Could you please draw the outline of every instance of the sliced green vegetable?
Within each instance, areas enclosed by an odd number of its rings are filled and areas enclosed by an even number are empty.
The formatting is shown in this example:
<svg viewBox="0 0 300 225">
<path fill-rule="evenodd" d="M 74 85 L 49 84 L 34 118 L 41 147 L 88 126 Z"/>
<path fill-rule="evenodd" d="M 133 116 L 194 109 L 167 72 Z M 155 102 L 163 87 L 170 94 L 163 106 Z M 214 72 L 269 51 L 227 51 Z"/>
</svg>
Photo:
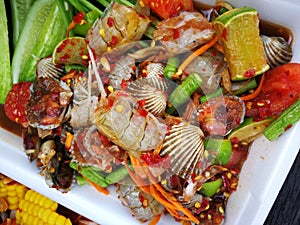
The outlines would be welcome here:
<svg viewBox="0 0 300 225">
<path fill-rule="evenodd" d="M 178 57 L 170 57 L 168 60 L 167 64 L 164 70 L 163 74 L 166 79 L 168 79 L 172 80 L 172 78 L 176 72 L 179 65 L 180 61 Z"/>
<path fill-rule="evenodd" d="M 30 55 L 27 60 L 26 64 L 20 74 L 19 81 L 34 81 L 36 78 L 36 66 L 39 60 L 52 54 L 53 50 L 58 43 L 64 38 L 67 28 L 64 23 L 63 17 L 56 3 L 54 3 L 43 25 L 43 26 Z"/>
<path fill-rule="evenodd" d="M 22 72 L 23 71 L 28 59 L 29 58 L 37 40 L 39 36 L 43 26 L 51 10 L 55 0 L 36 0 L 32 6 L 27 14 L 23 27 L 22 31 L 19 37 L 15 48 L 13 57 L 12 62 L 12 71 L 13 83 L 20 81 L 19 77 Z"/>
<path fill-rule="evenodd" d="M 259 121 L 253 121 L 253 118 L 245 118 L 244 122 L 238 127 L 232 131 L 231 132 L 228 136 L 228 139 L 236 138 L 241 141 L 245 141 L 245 142 L 249 143 L 253 141 L 257 138 L 262 135 L 264 131 L 269 125 L 272 121 L 273 120 L 272 117 Z"/>
<path fill-rule="evenodd" d="M 283 133 L 294 124 L 298 121 L 300 120 L 300 100 L 298 100 L 295 102 L 289 107 L 275 120 L 265 129 L 263 133 L 266 138 L 271 141 L 275 140 Z"/>
<path fill-rule="evenodd" d="M 90 166 L 80 166 L 76 163 L 74 162 L 72 162 L 69 164 L 71 168 L 72 168 L 91 181 L 104 188 L 106 188 L 108 185 L 104 177 L 97 168 Z"/>
<path fill-rule="evenodd" d="M 218 192 L 218 190 L 222 185 L 223 183 L 221 178 L 217 178 L 219 179 L 213 181 L 207 182 L 202 184 L 202 188 L 200 189 L 200 193 L 208 197 L 210 197 L 214 195 Z"/>
<path fill-rule="evenodd" d="M 12 86 L 12 79 L 10 71 L 10 57 L 9 44 L 8 33 L 7 18 L 5 4 L 4 0 L 0 0 L 0 31 L 1 29 L 0 36 L 0 41 L 1 39 L 0 46 L 1 50 L 0 51 L 0 98 L 0 104 L 4 104 L 7 94 Z"/>
<path fill-rule="evenodd" d="M 181 84 L 177 86 L 173 92 L 171 94 L 169 98 L 169 102 L 172 104 L 172 108 L 177 108 L 181 105 L 185 103 L 190 97 L 201 85 L 203 81 L 203 80 L 200 74 L 193 72 L 195 73 L 191 73 Z"/>
<path fill-rule="evenodd" d="M 21 0 L 23 1 L 17 0 L 10 0 L 11 12 L 12 21 L 13 35 L 13 46 L 16 47 L 16 44 L 18 39 L 20 35 L 24 25 L 25 19 L 30 8 L 34 2 L 36 0 Z"/>
<path fill-rule="evenodd" d="M 78 175 L 77 177 L 76 175 L 76 180 L 78 184 L 78 185 L 82 186 L 89 183 L 88 182 L 88 181 L 80 175 Z"/>
<path fill-rule="evenodd" d="M 83 24 L 76 24 L 76 25 L 73 29 L 74 33 L 78 35 L 84 36 L 85 37 L 88 31 L 92 26 L 99 16 L 98 12 L 94 10 L 85 14 L 84 20 L 87 22 Z"/>
<path fill-rule="evenodd" d="M 215 97 L 220 96 L 223 94 L 223 88 L 218 88 L 220 89 L 217 89 L 214 93 L 208 94 L 204 96 L 203 95 L 200 99 L 200 102 L 203 103 L 208 100 Z"/>
<path fill-rule="evenodd" d="M 207 150 L 212 150 L 216 152 L 217 154 L 215 161 L 215 164 L 219 164 L 226 165 L 230 159 L 232 152 L 232 148 L 231 141 L 228 139 L 221 139 L 212 138 L 205 140 L 205 143 L 204 143 L 206 151 Z"/>
<path fill-rule="evenodd" d="M 233 92 L 234 95 L 239 95 L 249 90 L 253 89 L 257 87 L 257 83 L 255 79 L 256 78 L 253 78 L 249 81 L 251 82 L 246 83 L 248 84 L 244 86 Z"/>
<path fill-rule="evenodd" d="M 108 184 L 112 184 L 116 183 L 121 180 L 125 178 L 128 174 L 128 172 L 125 166 L 123 166 L 115 170 L 106 176 L 106 181 Z"/>
</svg>

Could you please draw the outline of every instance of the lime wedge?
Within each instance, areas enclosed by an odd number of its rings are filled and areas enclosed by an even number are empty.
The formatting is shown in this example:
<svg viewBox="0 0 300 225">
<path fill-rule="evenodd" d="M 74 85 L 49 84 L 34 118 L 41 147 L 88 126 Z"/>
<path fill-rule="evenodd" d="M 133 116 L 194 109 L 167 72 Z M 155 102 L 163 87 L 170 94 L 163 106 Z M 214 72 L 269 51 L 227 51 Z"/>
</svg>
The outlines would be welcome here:
<svg viewBox="0 0 300 225">
<path fill-rule="evenodd" d="M 252 118 L 246 118 L 242 124 L 237 128 L 230 133 L 228 137 L 229 140 L 233 138 L 238 138 L 238 140 L 247 142 L 248 143 L 252 142 L 253 141 L 258 137 L 262 135 L 264 131 L 272 121 L 274 119 L 272 118 L 271 117 L 264 120 L 254 122 Z"/>
<path fill-rule="evenodd" d="M 269 69 L 269 66 L 265 58 L 263 46 L 260 36 L 259 25 L 259 20 L 257 11 L 253 8 L 245 6 L 246 7 L 232 9 L 224 13 L 215 19 L 213 23 L 224 49 L 225 57 L 228 64 L 231 77 L 232 80 L 244 80 L 263 73 Z"/>
</svg>

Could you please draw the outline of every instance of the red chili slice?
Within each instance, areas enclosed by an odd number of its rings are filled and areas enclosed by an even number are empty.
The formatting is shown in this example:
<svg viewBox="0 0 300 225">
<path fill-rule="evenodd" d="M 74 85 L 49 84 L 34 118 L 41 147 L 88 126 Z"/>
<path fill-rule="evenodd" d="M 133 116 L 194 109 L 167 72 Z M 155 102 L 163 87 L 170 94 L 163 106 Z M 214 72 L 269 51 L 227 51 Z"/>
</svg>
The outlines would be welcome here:
<svg viewBox="0 0 300 225">
<path fill-rule="evenodd" d="M 14 84 L 12 88 L 9 92 L 7 96 L 6 101 L 4 105 L 4 109 L 6 114 L 9 119 L 23 126 L 23 127 L 27 127 L 28 126 L 28 122 L 26 116 L 26 106 L 28 101 L 30 97 L 30 87 L 32 83 L 30 82 L 19 82 L 21 83 Z"/>
</svg>

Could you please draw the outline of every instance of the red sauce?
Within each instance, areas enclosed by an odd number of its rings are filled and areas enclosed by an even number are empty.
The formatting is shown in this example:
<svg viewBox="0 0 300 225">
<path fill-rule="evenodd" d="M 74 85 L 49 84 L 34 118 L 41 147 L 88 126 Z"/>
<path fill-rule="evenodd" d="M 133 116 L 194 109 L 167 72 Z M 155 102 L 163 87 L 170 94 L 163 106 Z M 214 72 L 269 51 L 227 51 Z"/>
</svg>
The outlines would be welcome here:
<svg viewBox="0 0 300 225">
<path fill-rule="evenodd" d="M 4 128 L 6 130 L 19 136 L 21 136 L 22 131 L 22 127 L 19 124 L 15 123 L 8 119 L 4 111 L 4 106 L 2 103 L 0 106 L 0 127 Z"/>
</svg>

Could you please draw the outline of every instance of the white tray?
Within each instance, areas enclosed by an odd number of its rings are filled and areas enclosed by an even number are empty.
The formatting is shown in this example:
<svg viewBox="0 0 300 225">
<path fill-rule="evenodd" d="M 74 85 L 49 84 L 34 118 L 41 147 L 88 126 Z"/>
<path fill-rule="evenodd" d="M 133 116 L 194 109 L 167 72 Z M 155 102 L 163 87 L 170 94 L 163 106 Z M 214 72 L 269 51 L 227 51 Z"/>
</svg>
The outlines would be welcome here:
<svg viewBox="0 0 300 225">
<path fill-rule="evenodd" d="M 300 147 L 300 141 L 299 137 L 300 129 L 300 123 L 297 123 L 276 141 L 271 143 L 262 137 L 256 140 L 252 146 L 247 160 L 241 172 L 238 190 L 230 197 L 227 208 L 225 225 L 259 225 L 263 223 L 274 202 L 279 191 L 291 167 Z M 16 180 L 67 207 L 103 225 L 114 225 L 118 224 L 127 225 L 140 225 L 140 223 L 133 218 L 127 208 L 123 207 L 117 198 L 113 187 L 110 187 L 111 195 L 105 196 L 99 193 L 93 188 L 88 186 L 84 187 L 75 186 L 70 192 L 63 194 L 55 190 L 50 188 L 46 185 L 43 177 L 38 174 L 38 170 L 34 164 L 30 164 L 22 149 L 22 141 L 19 137 L 0 128 L 0 172 Z M 254 7 L 258 10 L 260 18 L 269 21 L 288 27 L 293 33 L 294 37 L 293 46 L 294 54 L 292 62 L 300 62 L 300 27 L 298 23 L 300 8 L 300 3 L 296 0 L 227 0 L 236 7 L 247 5 Z M 180 224 L 170 217 L 164 217 L 160 220 L 159 225 L 163 225 Z M 197 1 L 212 5 L 216 1 L 210 0 Z"/>
</svg>

